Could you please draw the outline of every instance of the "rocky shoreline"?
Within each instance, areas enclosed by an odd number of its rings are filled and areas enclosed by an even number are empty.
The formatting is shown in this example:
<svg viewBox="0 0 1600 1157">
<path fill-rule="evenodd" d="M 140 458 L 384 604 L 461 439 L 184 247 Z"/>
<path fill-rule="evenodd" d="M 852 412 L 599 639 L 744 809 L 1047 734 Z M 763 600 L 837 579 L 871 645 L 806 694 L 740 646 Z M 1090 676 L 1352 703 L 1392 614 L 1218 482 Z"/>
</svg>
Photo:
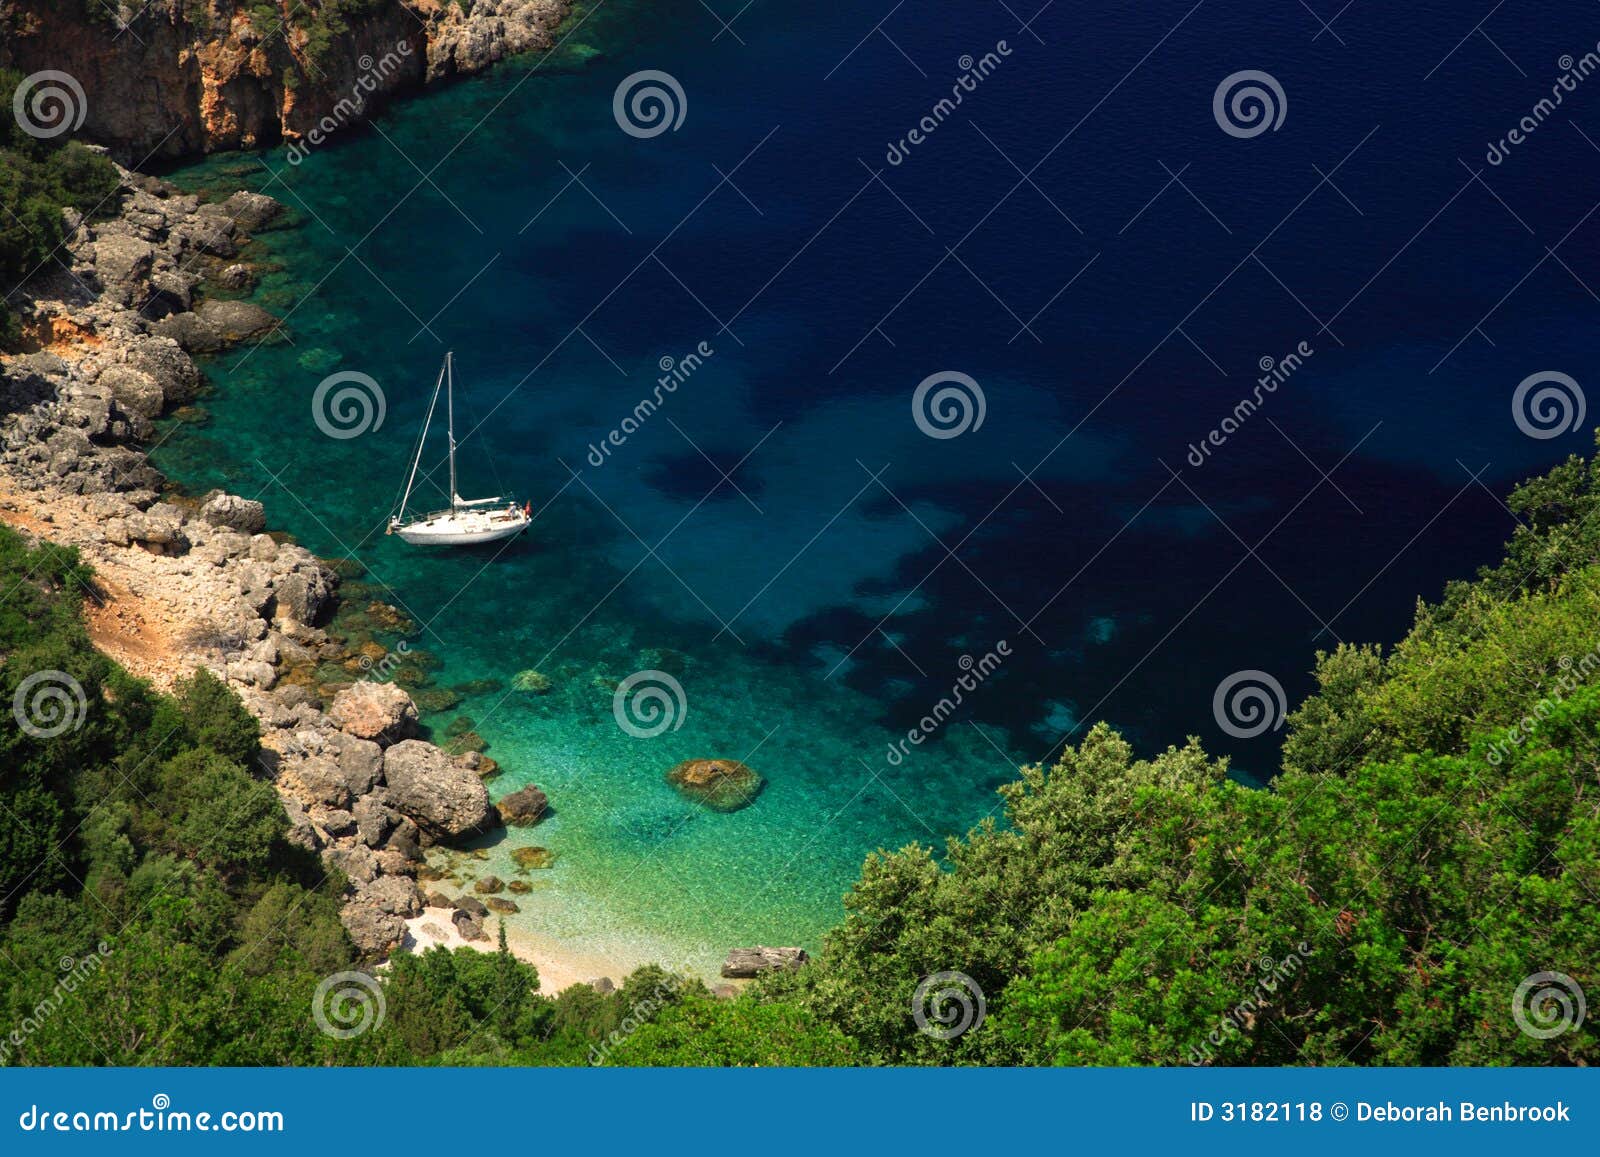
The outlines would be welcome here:
<svg viewBox="0 0 1600 1157">
<path fill-rule="evenodd" d="M 0 359 L 0 519 L 33 536 L 81 551 L 101 587 L 85 610 L 95 642 L 135 673 L 164 686 L 202 666 L 228 683 L 263 726 L 262 774 L 274 781 L 289 817 L 292 838 L 346 878 L 342 922 L 365 957 L 380 958 L 406 941 L 407 921 L 424 913 L 425 848 L 487 831 L 501 823 L 480 775 L 486 761 L 474 751 L 455 756 L 418 737 L 418 710 L 404 689 L 369 679 L 344 685 L 325 702 L 312 671 L 337 663 L 355 674 L 372 668 L 324 628 L 338 601 L 339 573 L 305 549 L 269 532 L 262 502 L 217 491 L 198 500 L 171 493 L 144 451 L 156 418 L 192 403 L 202 384 L 191 354 L 270 334 L 277 321 L 253 304 L 203 295 L 249 281 L 249 233 L 270 226 L 283 211 L 272 199 L 244 191 L 209 206 L 161 181 L 123 170 L 116 215 L 90 223 L 71 217 L 70 266 L 38 276 L 13 301 L 28 351 Z M 488 939 L 470 913 L 461 935 Z"/>
<path fill-rule="evenodd" d="M 0 0 L 0 65 L 27 74 L 66 73 L 82 92 L 82 135 L 132 162 L 156 155 L 171 158 L 229 149 L 259 148 L 306 139 L 331 122 L 342 125 L 367 119 L 397 95 L 446 78 L 479 72 L 510 55 L 550 48 L 571 0 L 324 0 L 319 6 L 262 4 L 251 0 L 150 0 L 121 4 L 98 0 Z"/>
</svg>

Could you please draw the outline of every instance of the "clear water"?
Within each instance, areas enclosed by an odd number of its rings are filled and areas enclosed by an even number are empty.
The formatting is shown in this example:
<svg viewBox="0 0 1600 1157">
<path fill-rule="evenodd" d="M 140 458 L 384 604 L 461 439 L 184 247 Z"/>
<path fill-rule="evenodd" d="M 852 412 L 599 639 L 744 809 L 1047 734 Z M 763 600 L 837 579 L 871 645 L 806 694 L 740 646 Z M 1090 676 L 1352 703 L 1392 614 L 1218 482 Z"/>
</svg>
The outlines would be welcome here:
<svg viewBox="0 0 1600 1157">
<path fill-rule="evenodd" d="M 996 809 L 995 786 L 1107 718 L 1147 752 L 1198 733 L 1246 778 L 1270 776 L 1280 732 L 1238 740 L 1212 718 L 1212 691 L 1240 668 L 1270 671 L 1292 699 L 1308 691 L 1315 648 L 1400 634 L 1417 597 L 1487 561 L 1512 524 L 1491 492 L 1587 443 L 1584 432 L 1531 440 L 1510 419 L 1511 390 L 1538 369 L 1583 375 L 1595 362 L 1596 153 L 1582 137 L 1600 91 L 1582 92 L 1499 168 L 1480 159 L 1583 47 L 1590 8 L 1559 3 L 1533 27 L 1497 20 L 1492 36 L 1526 76 L 1476 37 L 1452 53 L 1471 21 L 1445 2 L 1347 14 L 1339 41 L 1284 6 L 1051 6 L 1026 33 L 1000 4 L 898 12 L 876 33 L 877 7 L 748 8 L 727 35 L 697 3 L 608 3 L 578 10 L 561 49 L 416 98 L 289 166 L 282 152 L 215 158 L 176 174 L 194 188 L 260 187 L 295 208 L 296 226 L 264 235 L 255 258 L 276 263 L 255 298 L 287 319 L 289 339 L 214 359 L 208 424 L 170 427 L 156 458 L 182 484 L 262 496 L 277 524 L 323 555 L 359 559 L 377 590 L 423 625 L 407 639 L 443 660 L 436 683 L 502 682 L 428 722 L 470 717 L 505 770 L 494 793 L 537 782 L 556 813 L 490 850 L 490 866 L 507 875 L 509 845 L 537 841 L 561 857 L 520 900 L 525 927 L 593 951 L 709 969 L 733 943 L 817 944 L 867 852 L 957 834 Z M 465 493 L 513 491 L 539 512 L 535 529 L 506 548 L 427 553 L 382 535 L 444 349 L 458 354 Z M 1218 130 L 1210 101 L 1221 76 L 1250 66 L 1273 72 L 1290 101 L 1281 130 L 1242 141 Z M 682 799 L 664 780 L 674 762 L 699 757 L 743 759 L 766 779 L 751 807 L 720 815 Z M 643 140 L 620 131 L 611 106 L 619 81 L 642 68 L 671 72 L 689 102 L 681 129 Z M 986 396 L 985 423 L 956 439 L 927 438 L 912 420 L 912 390 L 940 370 L 971 374 Z M 342 441 L 318 431 L 310 398 L 334 370 L 371 374 L 387 399 L 383 426 Z M 676 728 L 651 739 L 627 734 L 612 714 L 618 682 L 647 668 L 672 672 L 688 704 Z M 1251 389 L 1260 360 L 1306 341 L 1314 355 L 1201 467 L 1185 458 Z M 884 158 L 977 57 L 1006 39 L 1011 55 L 901 164 Z M 1001 640 L 1012 653 L 929 738 L 895 762 L 888 750 Z M 653 390 L 663 358 L 680 361 L 703 342 L 714 352 L 597 466 L 589 455 Z M 551 679 L 548 695 L 510 690 L 529 668 Z"/>
</svg>

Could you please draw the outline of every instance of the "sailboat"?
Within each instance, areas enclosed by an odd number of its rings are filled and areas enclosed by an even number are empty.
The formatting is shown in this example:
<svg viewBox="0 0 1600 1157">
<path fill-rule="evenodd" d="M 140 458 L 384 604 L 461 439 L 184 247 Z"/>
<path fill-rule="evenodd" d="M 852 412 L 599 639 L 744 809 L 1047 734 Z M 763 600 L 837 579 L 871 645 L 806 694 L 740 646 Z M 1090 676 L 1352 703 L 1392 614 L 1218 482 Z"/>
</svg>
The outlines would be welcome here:
<svg viewBox="0 0 1600 1157">
<path fill-rule="evenodd" d="M 391 515 L 386 533 L 398 534 L 405 542 L 416 545 L 473 545 L 506 539 L 524 531 L 532 522 L 530 504 L 520 505 L 505 496 L 471 499 L 462 499 L 457 490 L 457 447 L 454 422 L 453 353 L 447 353 L 437 381 L 399 504 Z M 450 507 L 412 516 L 409 508 L 426 442 L 441 392 L 446 398 Z"/>
</svg>

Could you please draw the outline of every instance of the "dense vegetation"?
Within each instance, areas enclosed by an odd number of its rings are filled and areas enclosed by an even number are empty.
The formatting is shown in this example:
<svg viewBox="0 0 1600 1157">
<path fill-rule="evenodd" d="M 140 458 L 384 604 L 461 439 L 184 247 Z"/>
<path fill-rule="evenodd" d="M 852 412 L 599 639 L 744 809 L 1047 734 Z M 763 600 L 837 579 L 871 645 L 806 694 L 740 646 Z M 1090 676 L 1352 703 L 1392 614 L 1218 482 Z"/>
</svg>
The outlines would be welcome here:
<svg viewBox="0 0 1600 1157">
<path fill-rule="evenodd" d="M 112 163 L 79 143 L 38 139 L 24 132 L 17 119 L 9 114 L 10 101 L 24 77 L 19 73 L 0 69 L 0 91 L 9 113 L 0 119 L 0 227 L 0 349 L 9 348 L 17 340 L 16 321 L 5 301 L 24 279 L 56 259 L 67 233 L 61 209 L 68 206 L 87 216 L 115 208 L 109 200 L 120 182 Z"/>
<path fill-rule="evenodd" d="M 0 1023 L 32 1026 L 4 1055 L 10 1063 L 1055 1064 L 1592 1064 L 1600 1057 L 1593 1023 L 1543 1039 L 1518 1029 L 1512 996 L 1530 973 L 1562 972 L 1596 994 L 1600 895 L 1600 460 L 1572 460 L 1516 490 L 1509 504 L 1521 522 L 1502 562 L 1419 609 L 1413 631 L 1393 650 L 1348 646 L 1316 657 L 1320 691 L 1291 715 L 1282 771 L 1270 791 L 1241 788 L 1194 742 L 1142 760 L 1104 724 L 1049 767 L 1028 767 L 1004 790 L 1005 816 L 936 851 L 918 846 L 870 856 L 818 961 L 729 1002 L 657 969 L 641 970 L 616 993 L 539 994 L 537 974 L 504 951 L 397 956 L 382 986 L 387 1015 L 370 1031 L 343 1041 L 313 1029 L 313 994 L 322 978 L 355 965 L 320 864 L 285 843 L 282 809 L 256 772 L 256 729 L 224 688 L 202 674 L 168 697 L 155 694 L 90 649 L 76 611 L 91 578 L 68 552 L 30 549 L 7 531 L 0 540 L 0 702 L 31 672 L 66 671 L 86 690 L 87 718 L 71 735 L 40 740 L 12 729 L 0 735 L 0 959 Z M 922 1031 L 912 1013 L 919 986 L 938 973 L 962 973 L 982 994 L 941 984 L 971 1004 L 922 1000 L 927 1027 L 967 1027 L 961 1034 Z M 93 957 L 100 961 L 71 994 L 59 994 L 62 967 Z"/>
<path fill-rule="evenodd" d="M 202 671 L 169 696 L 156 693 L 93 649 L 81 620 L 81 601 L 93 595 L 93 578 L 71 550 L 31 545 L 0 526 L 0 907 L 0 1064 L 592 1063 L 630 1016 L 705 994 L 701 987 L 647 968 L 607 995 L 581 986 L 553 999 L 540 996 L 537 972 L 505 952 L 436 951 L 397 959 L 384 982 L 385 1015 L 366 1033 L 343 1040 L 318 1030 L 313 1008 L 320 1007 L 334 1029 L 350 1027 L 336 1005 L 347 983 L 316 1000 L 323 979 L 361 966 L 337 916 L 344 880 L 284 838 L 289 822 L 260 762 L 258 725 L 223 684 Z"/>
</svg>

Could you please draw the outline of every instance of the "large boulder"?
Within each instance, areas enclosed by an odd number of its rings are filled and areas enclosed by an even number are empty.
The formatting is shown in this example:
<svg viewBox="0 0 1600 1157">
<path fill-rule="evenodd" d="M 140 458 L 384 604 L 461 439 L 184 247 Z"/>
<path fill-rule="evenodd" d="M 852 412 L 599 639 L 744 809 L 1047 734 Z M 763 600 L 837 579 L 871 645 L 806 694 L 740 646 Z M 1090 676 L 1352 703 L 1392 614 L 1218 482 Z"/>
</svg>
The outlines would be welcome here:
<svg viewBox="0 0 1600 1157">
<path fill-rule="evenodd" d="M 194 400 L 201 385 L 200 373 L 192 361 L 175 340 L 163 337 L 151 337 L 135 346 L 127 355 L 126 364 L 147 374 L 157 382 L 168 405 L 183 404 Z"/>
<path fill-rule="evenodd" d="M 261 502 L 225 493 L 219 492 L 207 499 L 200 509 L 201 517 L 210 525 L 225 527 L 250 535 L 262 532 L 266 524 L 264 507 Z"/>
<path fill-rule="evenodd" d="M 530 785 L 503 797 L 496 806 L 502 822 L 508 826 L 529 826 L 536 823 L 543 817 L 548 806 L 547 795 L 536 786 Z"/>
<path fill-rule="evenodd" d="M 389 747 L 384 756 L 384 773 L 389 803 L 414 821 L 426 840 L 437 841 L 456 838 L 491 827 L 498 817 L 489 804 L 487 792 L 481 780 L 472 772 L 456 764 L 436 746 L 417 740 L 406 740 Z"/>
<path fill-rule="evenodd" d="M 215 329 L 225 341 L 232 342 L 245 340 L 266 334 L 278 325 L 278 320 L 261 307 L 249 302 L 237 300 L 211 299 L 202 303 L 194 313 L 204 322 Z"/>
<path fill-rule="evenodd" d="M 752 978 L 765 971 L 797 969 L 808 961 L 809 957 L 804 949 L 797 947 L 773 947 L 760 946 L 749 948 L 737 948 L 730 951 L 721 969 L 721 976 L 725 978 Z"/>
<path fill-rule="evenodd" d="M 683 795 L 715 811 L 730 812 L 744 807 L 751 803 L 764 785 L 763 777 L 740 761 L 723 759 L 697 759 L 684 761 L 674 766 L 668 773 L 667 781 Z"/>
<path fill-rule="evenodd" d="M 290 573 L 279 576 L 274 583 L 278 615 L 309 626 L 317 623 L 332 605 L 337 588 L 337 575 L 315 563 L 298 566 Z"/>
<path fill-rule="evenodd" d="M 155 256 L 154 246 L 136 237 L 118 233 L 107 233 L 94 242 L 93 251 L 95 270 L 103 286 L 120 304 L 126 304 L 130 299 L 135 286 L 147 278 L 152 269 Z"/>
<path fill-rule="evenodd" d="M 470 942 L 475 941 L 486 941 L 490 939 L 489 935 L 483 928 L 479 918 L 463 911 L 458 910 L 453 914 L 452 921 L 462 939 Z"/>
<path fill-rule="evenodd" d="M 111 397 L 123 410 L 148 418 L 158 417 L 164 408 L 166 399 L 160 384 L 150 375 L 141 370 L 125 365 L 113 365 L 102 372 L 98 381 L 99 385 L 110 392 Z"/>
<path fill-rule="evenodd" d="M 263 194 L 242 190 L 233 194 L 221 203 L 220 207 L 240 229 L 248 233 L 254 233 L 277 218 L 283 210 L 283 206 L 272 198 Z"/>
<path fill-rule="evenodd" d="M 393 913 L 385 911 L 376 904 L 358 897 L 345 904 L 340 912 L 341 920 L 352 941 L 362 956 L 366 958 L 384 957 L 402 942 L 406 928 L 404 919 Z"/>
<path fill-rule="evenodd" d="M 387 745 L 410 739 L 416 732 L 418 714 L 415 704 L 404 690 L 392 684 L 365 681 L 357 683 L 337 693 L 327 714 L 342 731 L 357 738 Z M 443 759 L 443 754 L 429 747 Z"/>
<path fill-rule="evenodd" d="M 221 331 L 194 312 L 172 314 L 154 323 L 151 328 L 153 333 L 162 338 L 175 342 L 182 350 L 194 353 L 208 353 L 220 350 L 224 343 Z"/>
</svg>

